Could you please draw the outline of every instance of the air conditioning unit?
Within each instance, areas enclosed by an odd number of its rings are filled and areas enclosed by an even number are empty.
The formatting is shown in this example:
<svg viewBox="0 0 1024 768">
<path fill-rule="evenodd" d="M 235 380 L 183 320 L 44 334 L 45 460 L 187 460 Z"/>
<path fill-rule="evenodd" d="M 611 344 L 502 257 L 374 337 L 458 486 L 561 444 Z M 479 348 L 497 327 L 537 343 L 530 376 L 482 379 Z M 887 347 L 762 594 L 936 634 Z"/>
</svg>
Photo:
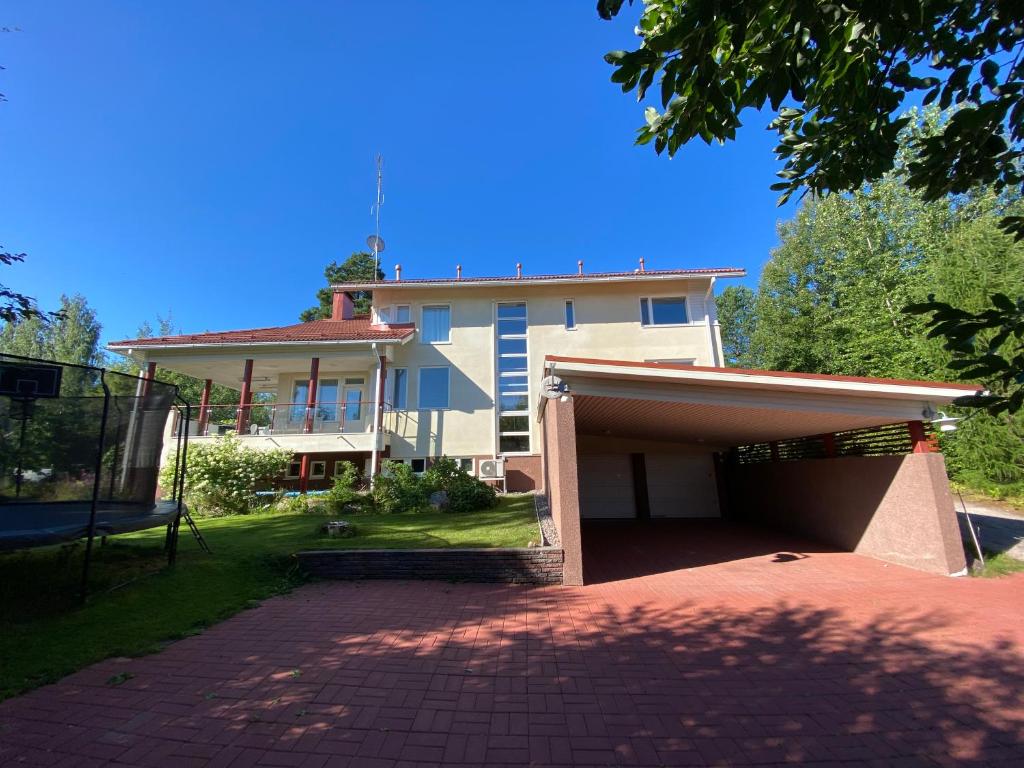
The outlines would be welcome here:
<svg viewBox="0 0 1024 768">
<path fill-rule="evenodd" d="M 488 460 L 480 460 L 478 463 L 478 477 L 482 479 L 500 479 L 505 477 L 505 459 L 490 459 Z"/>
</svg>

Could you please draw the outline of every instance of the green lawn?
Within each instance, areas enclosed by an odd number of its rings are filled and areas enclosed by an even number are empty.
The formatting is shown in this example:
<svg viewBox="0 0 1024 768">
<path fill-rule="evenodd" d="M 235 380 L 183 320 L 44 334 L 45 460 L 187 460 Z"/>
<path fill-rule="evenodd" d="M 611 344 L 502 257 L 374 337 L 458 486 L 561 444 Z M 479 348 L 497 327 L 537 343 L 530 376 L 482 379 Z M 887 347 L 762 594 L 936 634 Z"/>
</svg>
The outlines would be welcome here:
<svg viewBox="0 0 1024 768">
<path fill-rule="evenodd" d="M 387 515 L 346 515 L 358 532 L 353 539 L 328 539 L 318 534 L 319 524 L 338 515 L 300 514 L 260 514 L 197 521 L 214 554 L 204 555 L 183 525 L 178 563 L 166 570 L 162 552 L 163 528 L 116 537 L 96 550 L 90 598 L 83 608 L 76 601 L 83 546 L 44 549 L 0 556 L 0 699 L 58 679 L 77 669 L 110 656 L 139 655 L 158 650 L 164 643 L 196 632 L 270 596 L 287 591 L 304 580 L 290 554 L 305 548 L 401 548 L 523 546 L 539 537 L 531 496 L 508 496 L 493 510 L 464 514 L 428 512 Z"/>
<path fill-rule="evenodd" d="M 973 573 L 974 575 L 986 578 L 992 578 L 1017 573 L 1024 572 L 1024 561 L 1018 560 L 1005 553 L 994 553 L 985 551 L 985 567 Z"/>
</svg>

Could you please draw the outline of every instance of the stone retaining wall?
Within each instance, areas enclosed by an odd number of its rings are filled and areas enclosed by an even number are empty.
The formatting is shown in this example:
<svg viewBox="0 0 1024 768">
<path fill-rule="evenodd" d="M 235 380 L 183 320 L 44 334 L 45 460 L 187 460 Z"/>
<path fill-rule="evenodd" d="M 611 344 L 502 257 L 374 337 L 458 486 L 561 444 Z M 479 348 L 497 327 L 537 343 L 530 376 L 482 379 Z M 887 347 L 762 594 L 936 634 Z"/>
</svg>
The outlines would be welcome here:
<svg viewBox="0 0 1024 768">
<path fill-rule="evenodd" d="M 505 582 L 531 584 L 562 584 L 563 551 L 555 548 L 480 548 L 474 549 L 360 550 L 316 550 L 299 552 L 295 556 L 306 571 L 320 578 L 337 579 L 409 579 L 477 582 Z"/>
</svg>

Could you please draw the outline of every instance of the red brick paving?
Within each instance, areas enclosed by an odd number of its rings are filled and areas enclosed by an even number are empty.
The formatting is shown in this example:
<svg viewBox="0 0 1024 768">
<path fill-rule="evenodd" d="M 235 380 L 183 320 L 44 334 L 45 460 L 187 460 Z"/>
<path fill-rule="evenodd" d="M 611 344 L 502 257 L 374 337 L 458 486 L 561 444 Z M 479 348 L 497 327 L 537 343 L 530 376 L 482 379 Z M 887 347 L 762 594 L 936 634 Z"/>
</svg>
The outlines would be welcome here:
<svg viewBox="0 0 1024 768">
<path fill-rule="evenodd" d="M 818 551 L 791 540 L 735 541 L 724 534 L 706 535 L 701 546 L 655 547 L 637 555 L 626 537 L 618 551 L 633 556 L 629 567 L 596 564 L 610 542 L 586 532 L 592 574 L 604 582 L 580 588 L 397 582 L 326 583 L 304 587 L 146 658 L 106 660 L 55 684 L 0 704 L 0 763 L 16 765 L 259 766 L 591 766 L 768 765 L 781 763 L 899 765 L 1024 764 L 1024 597 L 1024 575 L 995 580 L 951 579 L 922 574 L 853 555 Z M 118 686 L 107 681 L 122 672 L 133 676 Z M 681 569 L 657 574 L 658 564 Z"/>
</svg>

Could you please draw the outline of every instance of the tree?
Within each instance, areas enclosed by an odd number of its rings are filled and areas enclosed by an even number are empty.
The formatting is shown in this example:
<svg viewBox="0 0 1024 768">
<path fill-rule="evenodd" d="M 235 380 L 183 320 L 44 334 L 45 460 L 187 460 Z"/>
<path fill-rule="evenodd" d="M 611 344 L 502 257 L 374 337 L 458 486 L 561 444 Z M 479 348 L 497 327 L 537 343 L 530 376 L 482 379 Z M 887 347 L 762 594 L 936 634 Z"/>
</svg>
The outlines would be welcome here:
<svg viewBox="0 0 1024 768">
<path fill-rule="evenodd" d="M 709 0 L 643 0 L 644 10 L 636 30 L 641 42 L 635 50 L 610 52 L 605 59 L 616 68 L 611 79 L 642 100 L 660 75 L 658 106 L 649 104 L 636 141 L 672 155 L 695 137 L 708 142 L 734 140 L 744 112 L 770 108 L 779 142 L 774 152 L 785 162 L 776 188 L 785 200 L 798 191 L 820 194 L 854 190 L 894 169 L 900 149 L 900 133 L 913 119 L 901 112 L 910 97 L 958 108 L 936 133 L 918 136 L 909 149 L 905 183 L 930 203 L 986 185 L 998 194 L 1011 190 L 1020 195 L 1024 181 L 1021 165 L 1024 130 L 1024 5 L 1003 0 L 896 2 L 847 5 L 789 0 L 723 4 Z M 995 302 L 982 318 L 937 305 L 919 305 L 915 312 L 933 312 L 932 332 L 946 336 L 960 370 L 990 371 L 1010 388 L 984 403 L 989 409 L 1001 403 L 1015 411 L 1024 403 L 1024 348 L 1019 342 L 1024 299 Z M 975 329 L 1002 329 L 994 338 L 1011 340 L 1006 347 L 971 345 Z M 1000 223 L 1004 230 L 1024 239 L 1024 216 L 1008 213 Z M 598 13 L 609 20 L 621 10 L 624 0 L 598 0 Z"/>
<path fill-rule="evenodd" d="M 723 355 L 726 365 L 743 368 L 754 367 L 751 351 L 751 341 L 755 332 L 757 319 L 755 310 L 756 292 L 745 286 L 729 286 L 717 297 L 716 304 L 722 333 Z"/>
<path fill-rule="evenodd" d="M 82 365 L 98 365 L 102 358 L 99 345 L 101 327 L 94 311 L 82 295 L 69 296 L 61 295 L 61 308 L 50 321 L 36 313 L 13 320 L 6 320 L 0 330 L 0 350 L 7 353 Z"/>
<path fill-rule="evenodd" d="M 49 316 L 39 310 L 33 298 L 15 291 L 2 283 L 0 283 L 0 321 L 7 323 L 13 323 L 26 318 L 34 317 L 45 318 Z M 2 250 L 0 245 L 0 265 L 9 266 L 25 260 L 25 253 L 13 253 Z"/>
<path fill-rule="evenodd" d="M 193 406 L 199 405 L 205 383 L 201 380 L 185 374 L 158 367 L 156 374 L 157 379 L 177 386 L 181 397 Z M 157 315 L 155 332 L 152 323 L 145 321 L 137 329 L 137 338 L 151 338 L 155 336 L 169 336 L 181 333 L 181 329 L 174 324 L 172 317 L 169 313 L 166 317 Z M 218 384 L 212 384 L 210 402 L 217 404 L 236 404 L 238 400 L 238 391 Z M 126 357 L 109 364 L 110 369 L 133 376 L 138 376 L 142 374 L 141 366 L 132 359 Z M 197 417 L 194 411 L 193 418 Z"/>
<path fill-rule="evenodd" d="M 372 254 L 364 252 L 354 252 L 340 265 L 334 260 L 323 270 L 328 286 L 320 289 L 317 292 L 318 305 L 303 311 L 300 315 L 301 322 L 330 318 L 331 314 L 333 295 L 331 286 L 337 283 L 384 280 L 384 273 L 379 267 L 375 268 L 375 260 Z M 360 314 L 369 313 L 372 302 L 372 291 L 361 291 L 354 294 L 355 313 Z"/>
</svg>

